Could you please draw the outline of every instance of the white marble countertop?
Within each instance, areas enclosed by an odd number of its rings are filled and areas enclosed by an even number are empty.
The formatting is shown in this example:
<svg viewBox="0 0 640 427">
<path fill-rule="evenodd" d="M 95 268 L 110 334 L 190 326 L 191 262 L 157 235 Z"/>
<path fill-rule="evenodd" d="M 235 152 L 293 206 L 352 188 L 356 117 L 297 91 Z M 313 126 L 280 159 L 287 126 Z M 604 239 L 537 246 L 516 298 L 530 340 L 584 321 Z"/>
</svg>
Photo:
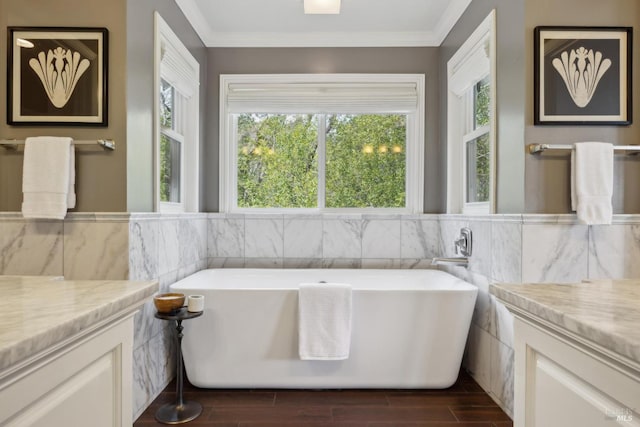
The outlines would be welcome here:
<svg viewBox="0 0 640 427">
<path fill-rule="evenodd" d="M 53 346 L 118 313 L 141 304 L 158 290 L 157 281 L 137 282 L 133 281 L 95 280 L 65 281 L 58 277 L 16 276 L 0 276 L 0 372 L 24 361 Z"/>
<path fill-rule="evenodd" d="M 490 290 L 498 299 L 526 312 L 535 318 L 541 319 L 610 351 L 623 356 L 640 364 L 640 280 L 602 280 L 575 284 L 492 284 Z"/>
</svg>

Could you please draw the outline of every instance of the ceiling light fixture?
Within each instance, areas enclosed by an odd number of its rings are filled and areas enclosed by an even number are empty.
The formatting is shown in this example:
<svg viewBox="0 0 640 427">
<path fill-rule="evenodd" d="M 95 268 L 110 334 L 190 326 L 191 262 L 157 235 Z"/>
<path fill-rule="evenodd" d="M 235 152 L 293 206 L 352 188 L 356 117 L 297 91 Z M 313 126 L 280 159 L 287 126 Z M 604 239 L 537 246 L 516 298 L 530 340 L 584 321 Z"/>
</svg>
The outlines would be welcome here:
<svg viewBox="0 0 640 427">
<path fill-rule="evenodd" d="M 339 14 L 340 12 L 341 0 L 304 0 L 304 14 Z"/>
</svg>

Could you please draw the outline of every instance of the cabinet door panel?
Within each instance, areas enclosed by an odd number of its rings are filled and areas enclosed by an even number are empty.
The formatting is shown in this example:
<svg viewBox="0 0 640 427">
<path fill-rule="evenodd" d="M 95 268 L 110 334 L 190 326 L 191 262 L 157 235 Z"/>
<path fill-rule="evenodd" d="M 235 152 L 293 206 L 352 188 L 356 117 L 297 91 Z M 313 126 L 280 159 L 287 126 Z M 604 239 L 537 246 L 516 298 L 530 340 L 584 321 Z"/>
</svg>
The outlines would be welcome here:
<svg viewBox="0 0 640 427">
<path fill-rule="evenodd" d="M 640 371 L 583 343 L 536 323 L 517 317 L 514 322 L 515 372 L 514 427 L 596 427 L 617 426 L 640 427 Z"/>
<path fill-rule="evenodd" d="M 93 427 L 111 427 L 115 425 L 114 415 L 115 415 L 114 401 L 115 383 L 114 355 L 109 353 L 88 366 L 66 381 L 62 383 L 28 407 L 19 416 L 9 423 L 6 427 L 38 427 L 91 425 Z M 97 406 L 96 402 L 101 402 Z"/>
<path fill-rule="evenodd" d="M 564 427 L 569 426 L 592 427 L 600 427 L 623 419 L 629 427 L 640 426 L 637 417 L 634 421 L 631 410 L 600 391 L 588 383 L 577 377 L 573 373 L 539 354 L 535 354 L 534 358 L 535 368 L 535 376 L 531 384 L 535 386 L 535 390 L 532 390 L 534 398 L 533 416 L 535 421 L 534 425 L 541 427 Z"/>
<path fill-rule="evenodd" d="M 13 427 L 130 427 L 132 423 L 131 391 L 132 365 L 133 316 L 127 316 L 47 354 L 0 380 L 0 426 Z"/>
</svg>

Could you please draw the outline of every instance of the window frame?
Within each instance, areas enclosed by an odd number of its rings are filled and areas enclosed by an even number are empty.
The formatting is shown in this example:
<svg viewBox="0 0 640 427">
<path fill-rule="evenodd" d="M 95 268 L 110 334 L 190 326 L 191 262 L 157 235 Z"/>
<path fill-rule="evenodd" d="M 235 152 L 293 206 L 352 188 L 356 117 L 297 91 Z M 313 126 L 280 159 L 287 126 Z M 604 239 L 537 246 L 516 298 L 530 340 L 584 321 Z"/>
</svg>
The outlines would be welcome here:
<svg viewBox="0 0 640 427">
<path fill-rule="evenodd" d="M 178 213 L 199 211 L 199 147 L 200 143 L 199 130 L 199 66 L 197 61 L 159 14 L 154 12 L 154 118 L 154 207 L 156 212 Z M 181 136 L 180 177 L 180 203 L 168 202 L 160 200 L 160 146 L 162 133 L 173 139 Z M 162 128 L 160 121 L 160 93 L 162 79 L 174 88 L 174 118 L 181 129 Z M 163 61 L 165 54 L 170 56 L 169 64 Z"/>
<path fill-rule="evenodd" d="M 463 101 L 464 106 L 463 111 L 465 124 L 461 139 L 462 149 L 461 147 L 462 157 L 462 184 L 463 182 L 462 195 L 463 213 L 472 214 L 483 214 L 490 213 L 490 201 L 476 202 L 468 202 L 468 195 L 469 180 L 468 171 L 468 158 L 467 154 L 468 144 L 472 141 L 476 140 L 485 135 L 491 140 L 491 123 L 481 126 L 476 127 L 476 89 L 479 82 L 485 80 L 490 74 L 486 74 L 477 82 L 472 85 L 463 96 Z"/>
<path fill-rule="evenodd" d="M 497 124 L 496 107 L 496 28 L 495 9 L 490 13 L 462 45 L 447 63 L 447 170 L 447 213 L 480 214 L 495 213 L 496 197 L 496 169 L 495 165 L 496 151 L 496 128 Z M 477 83 L 488 77 L 489 83 L 489 112 L 490 120 L 488 125 L 490 160 L 489 202 L 467 202 L 467 186 L 466 135 L 474 132 L 476 138 L 481 135 L 478 130 L 468 131 L 474 128 L 474 88 Z"/>
<path fill-rule="evenodd" d="M 183 204 L 185 185 L 183 177 L 183 172 L 185 165 L 184 163 L 185 139 L 183 135 L 174 131 L 174 130 L 167 128 L 161 128 L 160 132 L 161 136 L 165 136 L 167 138 L 172 142 L 174 141 L 179 144 L 180 158 L 180 162 L 179 169 L 180 173 L 179 192 L 181 202 L 172 202 L 168 201 L 160 200 L 161 206 L 171 206 L 172 210 L 179 209 Z"/>
<path fill-rule="evenodd" d="M 250 74 L 224 75 L 220 76 L 220 131 L 219 135 L 220 147 L 219 166 L 220 170 L 219 211 L 231 213 L 297 213 L 301 214 L 322 213 L 357 213 L 361 214 L 372 213 L 418 213 L 423 211 L 424 201 L 424 132 L 425 111 L 424 106 L 425 92 L 424 75 L 420 74 L 264 74 L 260 75 Z M 351 83 L 355 84 L 380 83 L 412 83 L 416 85 L 417 95 L 417 104 L 415 110 L 407 115 L 405 203 L 405 208 L 241 208 L 237 206 L 237 165 L 236 114 L 229 111 L 227 100 L 230 85 L 241 83 L 264 84 L 292 84 Z M 326 159 L 324 150 L 319 150 L 319 169 L 325 167 Z M 324 139 L 323 129 L 318 129 L 319 135 Z M 295 114 L 300 112 L 288 111 L 280 114 Z M 323 186 L 319 187 L 319 191 L 323 192 L 327 189 Z M 354 114 L 376 114 L 371 112 L 353 113 Z M 331 114 L 336 112 L 326 111 L 322 114 Z M 384 113 L 381 109 L 379 113 Z"/>
<path fill-rule="evenodd" d="M 188 105 L 180 92 L 170 83 L 165 81 L 161 76 L 161 81 L 170 86 L 172 90 L 172 110 L 171 127 L 167 127 L 160 124 L 160 145 L 163 136 L 179 144 L 180 158 L 179 166 L 180 176 L 179 188 L 180 202 L 161 201 L 161 195 L 159 195 L 159 202 L 163 211 L 180 212 L 184 211 L 185 185 L 184 173 L 185 167 L 185 145 L 186 141 L 185 134 L 186 123 L 185 110 Z M 159 177 L 158 182 L 161 188 Z M 161 153 L 161 148 L 158 152 Z"/>
</svg>

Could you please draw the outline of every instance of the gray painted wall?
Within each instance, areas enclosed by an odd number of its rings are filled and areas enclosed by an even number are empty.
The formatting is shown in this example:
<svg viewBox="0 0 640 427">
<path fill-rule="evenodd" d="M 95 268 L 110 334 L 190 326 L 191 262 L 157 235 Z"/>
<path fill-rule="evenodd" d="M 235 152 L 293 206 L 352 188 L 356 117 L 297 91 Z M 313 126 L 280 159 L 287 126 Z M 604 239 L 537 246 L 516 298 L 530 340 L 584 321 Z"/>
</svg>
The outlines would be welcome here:
<svg viewBox="0 0 640 427">
<path fill-rule="evenodd" d="M 614 2 L 604 2 L 597 0 L 474 0 L 441 46 L 441 118 L 440 122 L 442 151 L 446 157 L 446 63 L 464 41 L 492 9 L 496 8 L 497 26 L 497 110 L 498 114 L 497 169 L 497 213 L 570 213 L 569 181 L 570 177 L 569 156 L 566 152 L 549 152 L 540 157 L 526 154 L 526 146 L 531 143 L 569 143 L 590 140 L 599 140 L 623 145 L 640 143 L 640 128 L 637 122 L 640 99 L 636 96 L 633 101 L 634 124 L 630 126 L 533 126 L 533 30 L 539 25 L 592 26 L 636 26 L 633 46 L 639 46 L 640 3 L 636 0 L 622 0 Z M 640 159 L 615 155 L 615 168 L 614 213 L 640 213 L 640 193 L 632 183 L 640 182 Z M 640 56 L 633 54 L 633 86 L 637 88 Z"/>
<path fill-rule="evenodd" d="M 208 111 L 207 144 L 205 151 L 204 188 L 206 193 L 203 209 L 210 212 L 218 212 L 219 182 L 218 164 L 219 116 L 219 74 L 320 73 L 422 73 L 426 75 L 425 180 L 425 212 L 431 213 L 442 212 L 444 208 L 442 190 L 445 171 L 444 166 L 438 161 L 441 157 L 438 130 L 438 107 L 439 93 L 438 48 L 210 48 L 208 52 L 207 113 Z"/>
<path fill-rule="evenodd" d="M 621 145 L 640 144 L 640 126 L 638 122 L 640 109 L 640 97 L 637 89 L 640 84 L 640 56 L 637 51 L 640 46 L 640 2 L 636 0 L 603 1 L 599 0 L 527 0 L 525 19 L 526 74 L 525 125 L 525 143 L 569 143 L 583 141 L 603 141 Z M 627 126 L 533 126 L 534 110 L 533 77 L 533 32 L 535 27 L 541 25 L 596 26 L 634 26 L 633 55 L 633 125 Z M 570 209 L 569 178 L 569 156 L 565 153 L 556 154 L 549 153 L 542 156 L 525 155 L 526 179 L 526 212 L 557 213 L 567 213 Z M 640 180 L 640 158 L 615 155 L 615 167 L 614 213 L 640 213 L 640 192 L 637 187 Z"/>
<path fill-rule="evenodd" d="M 126 211 L 126 119 L 125 98 L 126 60 L 125 1 L 107 2 L 100 0 L 58 0 L 54 2 L 38 0 L 0 0 L 0 57 L 2 61 L 0 68 L 0 138 L 10 138 L 23 139 L 29 136 L 49 135 L 66 136 L 84 140 L 110 138 L 116 140 L 117 150 L 113 152 L 105 152 L 100 149 L 84 148 L 77 150 L 76 163 L 76 186 L 77 202 L 76 211 Z M 6 87 L 7 26 L 61 26 L 105 27 L 109 29 L 108 108 L 109 127 L 78 127 L 8 126 L 6 119 Z M 0 211 L 20 211 L 22 199 L 22 151 L 15 153 L 0 148 Z"/>
<path fill-rule="evenodd" d="M 525 57 L 523 24 L 524 20 L 524 0 L 474 0 L 441 45 L 440 60 L 441 91 L 440 114 L 440 142 L 442 149 L 442 163 L 446 164 L 447 130 L 447 62 L 477 27 L 493 9 L 496 9 L 497 33 L 497 103 L 497 155 L 496 159 L 497 171 L 496 212 L 501 213 L 520 213 L 524 211 L 525 202 L 524 187 L 524 158 L 522 149 L 524 137 L 525 91 L 526 84 L 523 78 L 525 70 Z M 446 197 L 446 179 L 442 190 Z"/>
<path fill-rule="evenodd" d="M 77 150 L 76 171 L 77 211 L 86 212 L 120 211 L 151 211 L 153 207 L 153 164 L 152 160 L 153 102 L 153 11 L 158 10 L 200 63 L 202 82 L 206 82 L 206 49 L 173 0 L 120 0 L 109 2 L 98 0 L 57 0 L 53 3 L 39 0 L 1 0 L 0 5 L 0 34 L 3 41 L 7 38 L 6 26 L 71 26 L 106 27 L 109 31 L 109 71 L 108 78 L 109 126 L 105 128 L 71 127 L 14 127 L 6 125 L 6 102 L 0 102 L 0 138 L 23 138 L 34 135 L 51 135 L 70 136 L 76 139 L 113 138 L 118 148 L 113 152 L 85 148 Z M 0 211 L 17 211 L 21 209 L 22 154 L 0 149 Z M 206 114 L 205 84 L 201 82 L 201 123 L 200 134 L 204 147 Z M 0 67 L 0 99 L 6 99 L 6 67 Z M 6 58 L 6 43 L 0 43 L 0 58 Z"/>
<path fill-rule="evenodd" d="M 99 0 L 56 0 L 55 4 L 38 0 L 1 0 L 0 5 L 0 38 L 6 40 L 6 26 L 93 26 L 109 28 L 109 126 L 104 128 L 70 127 L 14 127 L 6 125 L 6 102 L 0 102 L 0 138 L 24 138 L 31 135 L 67 135 L 79 139 L 114 138 L 117 144 L 116 152 L 88 151 L 84 148 L 77 156 L 77 211 L 150 211 L 153 207 L 152 127 L 153 123 L 153 11 L 158 10 L 201 64 L 201 211 L 218 211 L 218 107 L 219 75 L 223 73 L 396 73 L 426 73 L 426 132 L 425 213 L 443 212 L 446 204 L 446 62 L 493 7 L 497 12 L 498 89 L 497 208 L 499 213 L 569 213 L 569 167 L 567 153 L 532 156 L 525 153 L 526 144 L 537 142 L 562 143 L 584 140 L 602 140 L 620 144 L 640 144 L 640 127 L 637 123 L 640 100 L 636 95 L 633 102 L 633 125 L 624 127 L 608 126 L 533 126 L 533 28 L 538 25 L 562 25 L 635 26 L 634 45 L 640 47 L 640 3 L 636 0 L 617 0 L 613 2 L 584 0 L 474 0 L 439 48 L 220 48 L 206 49 L 172 0 L 121 0 L 106 3 Z M 616 157 L 616 187 L 613 206 L 616 213 L 640 213 L 640 193 L 634 184 L 640 181 L 640 158 Z M 21 204 L 22 154 L 0 149 L 0 211 L 19 211 Z M 639 85 L 640 55 L 633 54 L 633 84 Z M 6 99 L 6 67 L 0 67 L 0 100 Z M 0 58 L 6 58 L 6 43 L 0 43 Z"/>
<path fill-rule="evenodd" d="M 207 59 L 206 48 L 173 0 L 127 0 L 127 7 L 127 142 L 127 210 L 133 212 L 148 212 L 154 209 L 153 119 L 154 87 L 154 10 L 160 14 L 200 64 L 200 123 L 201 159 L 206 141 L 205 127 L 206 119 L 206 99 Z"/>
</svg>

